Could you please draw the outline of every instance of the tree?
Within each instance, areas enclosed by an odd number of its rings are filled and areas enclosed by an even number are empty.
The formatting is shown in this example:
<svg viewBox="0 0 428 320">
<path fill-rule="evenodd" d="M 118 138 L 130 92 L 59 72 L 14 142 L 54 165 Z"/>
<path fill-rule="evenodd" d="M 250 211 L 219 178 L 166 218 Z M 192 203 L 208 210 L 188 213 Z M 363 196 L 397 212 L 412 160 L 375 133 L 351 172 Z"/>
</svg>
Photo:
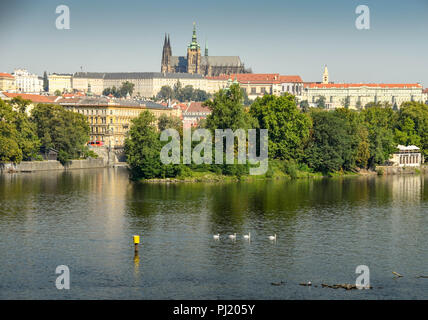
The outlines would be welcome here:
<svg viewBox="0 0 428 320">
<path fill-rule="evenodd" d="M 303 112 L 305 113 L 309 111 L 309 104 L 307 100 L 302 100 L 300 103 L 300 107 L 302 111 Z"/>
<path fill-rule="evenodd" d="M 57 96 L 61 96 L 62 94 L 60 90 L 58 88 L 56 91 L 55 89 L 54 95 Z"/>
<path fill-rule="evenodd" d="M 193 98 L 191 99 L 198 102 L 202 102 L 208 100 L 210 95 L 205 91 L 200 89 L 195 89 L 193 93 Z M 245 105 L 245 102 L 244 103 Z"/>
<path fill-rule="evenodd" d="M 351 147 L 353 151 L 353 156 L 350 160 L 348 164 L 345 163 L 345 167 L 352 168 L 356 165 L 361 168 L 366 168 L 370 157 L 368 134 L 368 130 L 364 123 L 360 112 L 359 112 L 345 108 L 339 108 L 334 111 L 344 120 L 349 124 L 349 129 L 348 133 L 351 138 Z"/>
<path fill-rule="evenodd" d="M 123 82 L 119 90 L 121 98 L 122 97 L 126 97 L 129 93 L 129 96 L 133 96 L 132 95 L 134 91 L 135 84 L 128 81 L 124 82 Z"/>
<path fill-rule="evenodd" d="M 172 128 L 173 129 L 177 130 L 178 132 L 182 132 L 182 122 L 180 118 L 175 116 L 169 116 L 165 114 L 162 114 L 158 119 L 158 127 L 159 131 L 163 131 L 163 130 Z"/>
<path fill-rule="evenodd" d="M 251 106 L 250 113 L 253 117 L 257 119 L 259 128 L 268 129 L 269 145 L 269 156 L 273 159 L 278 159 L 289 160 L 293 159 L 299 161 L 303 156 L 303 147 L 307 141 L 311 125 L 311 120 L 308 115 L 304 113 L 300 113 L 296 105 L 293 95 L 288 94 L 278 97 L 271 95 L 265 95 L 261 98 L 257 98 Z"/>
<path fill-rule="evenodd" d="M 428 105 L 416 102 L 406 102 L 401 105 L 398 115 L 397 124 L 395 130 L 395 141 L 400 144 L 407 145 L 415 145 L 421 148 L 425 158 L 428 159 Z"/>
<path fill-rule="evenodd" d="M 19 111 L 15 112 L 13 121 L 15 126 L 18 133 L 16 140 L 17 143 L 22 152 L 23 160 L 31 160 L 31 158 L 35 158 L 39 150 L 40 145 L 40 141 L 36 133 L 36 129 L 35 124 L 31 122 L 27 115 L 26 110 L 29 105 L 31 101 L 29 100 L 25 100 L 18 96 L 10 101 L 11 106 Z"/>
<path fill-rule="evenodd" d="M 320 96 L 316 102 L 317 103 L 317 107 L 320 108 L 325 109 L 326 107 L 326 98 L 324 96 Z"/>
<path fill-rule="evenodd" d="M 31 112 L 31 121 L 35 124 L 37 136 L 39 137 L 43 149 L 53 148 L 59 152 L 59 159 L 63 164 L 72 159 L 78 158 L 84 153 L 88 150 L 86 144 L 89 139 L 89 134 L 90 128 L 85 116 L 81 114 L 66 110 L 61 106 L 56 105 L 38 104 Z"/>
<path fill-rule="evenodd" d="M 214 99 L 205 101 L 204 105 L 209 107 L 212 112 L 207 118 L 206 124 L 207 128 L 212 130 L 219 129 L 233 129 L 231 130 L 242 129 L 247 130 L 256 126 L 256 121 L 245 110 L 243 104 L 243 95 L 239 84 L 232 84 L 229 88 L 220 90 L 220 91 L 214 94 Z"/>
<path fill-rule="evenodd" d="M 159 177 L 161 173 L 161 169 L 162 165 L 160 159 L 161 143 L 155 125 L 156 117 L 149 111 L 147 110 L 139 114 L 139 117 L 132 120 L 132 124 L 125 142 L 125 153 L 127 157 L 127 161 L 130 167 L 132 179 L 136 179 L 143 178 L 147 179 Z"/>
<path fill-rule="evenodd" d="M 161 147 L 168 142 L 160 142 L 160 134 L 155 128 L 156 118 L 150 111 L 146 110 L 140 114 L 138 118 L 133 119 L 131 127 L 125 140 L 125 153 L 127 157 L 127 161 L 130 167 L 132 180 L 157 178 L 174 177 L 182 173 L 183 165 L 172 164 L 166 165 L 161 162 L 160 157 Z"/>
<path fill-rule="evenodd" d="M 49 90 L 49 83 L 47 73 L 48 72 L 44 71 L 43 80 L 43 90 L 46 92 L 50 91 Z"/>
<path fill-rule="evenodd" d="M 346 109 L 349 109 L 350 105 L 350 96 L 346 96 L 346 98 L 342 100 L 343 107 Z"/>
<path fill-rule="evenodd" d="M 162 86 L 161 89 L 157 95 L 157 98 L 160 99 L 164 100 L 168 100 L 173 98 L 173 91 L 171 87 L 169 86 Z"/>
<path fill-rule="evenodd" d="M 382 164 L 389 159 L 391 154 L 395 151 L 396 147 L 394 140 L 394 134 L 393 129 L 395 128 L 397 116 L 395 112 L 390 107 L 372 106 L 361 111 L 362 118 L 368 130 L 370 157 L 368 163 L 371 168 L 378 164 Z"/>
<path fill-rule="evenodd" d="M 21 162 L 23 157 L 22 152 L 17 142 L 18 138 L 18 132 L 14 123 L 14 118 L 16 114 L 13 110 L 11 106 L 0 99 L 0 162 L 12 162 L 17 163 Z"/>
<path fill-rule="evenodd" d="M 352 169 L 352 159 L 353 155 L 352 144 L 353 137 L 349 133 L 351 130 L 349 123 L 345 120 L 336 112 L 312 112 L 313 126 L 310 141 L 306 150 L 306 160 L 309 166 L 320 172 L 327 173 L 343 169 L 348 170 Z"/>
</svg>

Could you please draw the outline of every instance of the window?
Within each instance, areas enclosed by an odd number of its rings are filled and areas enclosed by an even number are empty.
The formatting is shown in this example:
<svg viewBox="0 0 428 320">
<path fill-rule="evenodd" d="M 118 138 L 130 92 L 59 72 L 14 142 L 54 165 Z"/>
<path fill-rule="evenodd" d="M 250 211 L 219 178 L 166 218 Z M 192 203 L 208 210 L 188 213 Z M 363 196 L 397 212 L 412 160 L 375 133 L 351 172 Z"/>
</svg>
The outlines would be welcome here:
<svg viewBox="0 0 428 320">
<path fill-rule="evenodd" d="M 251 88 L 251 93 L 254 94 L 256 93 L 256 88 L 254 87 Z"/>
</svg>

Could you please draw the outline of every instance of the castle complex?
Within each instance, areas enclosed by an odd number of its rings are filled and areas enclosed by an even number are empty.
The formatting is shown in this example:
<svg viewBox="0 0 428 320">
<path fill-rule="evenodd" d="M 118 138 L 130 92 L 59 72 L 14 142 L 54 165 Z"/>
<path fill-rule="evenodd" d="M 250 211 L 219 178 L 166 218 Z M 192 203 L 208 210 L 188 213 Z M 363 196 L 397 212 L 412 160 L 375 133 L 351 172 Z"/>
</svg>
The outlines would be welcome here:
<svg viewBox="0 0 428 320">
<path fill-rule="evenodd" d="M 199 74 L 205 76 L 211 76 L 226 75 L 240 73 L 251 73 L 251 71 L 246 69 L 241 61 L 239 56 L 209 56 L 207 46 L 205 49 L 204 56 L 202 56 L 200 46 L 197 41 L 195 23 L 193 29 L 192 41 L 187 48 L 187 56 L 172 56 L 172 52 L 169 35 L 165 35 L 162 55 L 161 68 L 161 73 L 180 73 Z"/>
</svg>

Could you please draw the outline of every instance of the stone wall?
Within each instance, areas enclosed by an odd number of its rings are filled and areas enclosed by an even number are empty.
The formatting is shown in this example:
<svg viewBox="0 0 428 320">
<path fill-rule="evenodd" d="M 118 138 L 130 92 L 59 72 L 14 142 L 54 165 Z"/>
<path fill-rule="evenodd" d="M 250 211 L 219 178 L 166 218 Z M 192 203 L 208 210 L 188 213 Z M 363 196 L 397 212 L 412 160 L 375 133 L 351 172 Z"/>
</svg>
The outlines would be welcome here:
<svg viewBox="0 0 428 320">
<path fill-rule="evenodd" d="M 43 161 L 24 161 L 18 164 L 8 163 L 0 164 L 0 172 L 30 172 L 41 171 L 62 170 L 85 169 L 102 168 L 107 167 L 103 159 L 99 157 L 99 159 L 73 160 L 68 163 L 64 166 L 59 162 L 55 160 Z"/>
<path fill-rule="evenodd" d="M 424 173 L 428 173 L 428 165 L 422 165 L 419 167 L 407 167 L 387 166 L 376 166 L 376 172 L 381 175 L 394 175 L 407 174 Z"/>
</svg>

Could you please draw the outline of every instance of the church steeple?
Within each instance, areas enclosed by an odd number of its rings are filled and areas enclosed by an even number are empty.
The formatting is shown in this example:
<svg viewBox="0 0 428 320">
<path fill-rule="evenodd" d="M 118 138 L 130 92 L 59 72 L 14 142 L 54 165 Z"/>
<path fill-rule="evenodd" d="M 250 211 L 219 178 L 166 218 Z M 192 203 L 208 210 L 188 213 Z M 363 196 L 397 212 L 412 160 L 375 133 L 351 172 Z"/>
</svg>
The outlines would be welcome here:
<svg viewBox="0 0 428 320">
<path fill-rule="evenodd" d="M 327 67 L 327 65 L 325 65 L 323 76 L 323 80 L 322 83 L 324 84 L 328 84 L 329 82 L 329 75 Z"/>
<path fill-rule="evenodd" d="M 207 56 L 208 56 L 208 45 L 206 40 L 205 43 L 205 50 L 204 55 Z"/>
</svg>

